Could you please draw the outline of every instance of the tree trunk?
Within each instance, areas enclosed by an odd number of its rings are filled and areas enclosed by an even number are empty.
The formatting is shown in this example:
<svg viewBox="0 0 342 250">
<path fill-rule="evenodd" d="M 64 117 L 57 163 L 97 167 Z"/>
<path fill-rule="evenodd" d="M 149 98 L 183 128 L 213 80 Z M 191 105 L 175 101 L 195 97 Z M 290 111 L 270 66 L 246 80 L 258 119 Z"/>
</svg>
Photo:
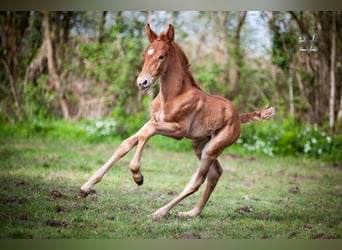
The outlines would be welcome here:
<svg viewBox="0 0 342 250">
<path fill-rule="evenodd" d="M 334 117 L 335 111 L 335 94 L 336 90 L 335 75 L 335 66 L 336 46 L 336 27 L 335 16 L 335 12 L 332 12 L 332 19 L 331 46 L 331 52 L 330 57 L 331 55 L 330 62 L 330 88 L 329 109 L 329 127 L 332 131 L 334 127 L 334 123 L 335 115 Z"/>
<path fill-rule="evenodd" d="M 342 123 L 342 87 L 340 90 L 340 99 L 339 108 L 337 116 L 337 119 L 338 123 Z"/>
<path fill-rule="evenodd" d="M 57 66 L 54 59 L 54 52 L 53 45 L 52 36 L 50 28 L 49 12 L 44 10 L 43 14 L 44 18 L 44 42 L 46 43 L 47 53 L 48 68 L 51 79 L 50 78 L 51 83 L 49 84 L 53 85 L 57 93 L 57 97 L 63 113 L 63 117 L 66 119 L 70 119 L 69 111 L 66 99 L 65 100 L 64 92 L 61 85 L 61 81 L 60 77 L 58 73 Z"/>
<path fill-rule="evenodd" d="M 105 36 L 104 35 L 105 31 L 105 27 L 106 19 L 107 11 L 103 11 L 102 13 L 100 26 L 99 31 L 99 43 L 103 43 L 104 41 Z"/>
<path fill-rule="evenodd" d="M 295 113 L 294 101 L 294 97 L 293 82 L 293 70 L 291 66 L 289 70 L 288 82 L 289 96 L 289 100 L 290 112 L 291 118 L 293 118 Z"/>
<path fill-rule="evenodd" d="M 235 70 L 235 77 L 232 90 L 227 97 L 232 100 L 240 91 L 240 87 L 241 69 L 243 65 L 243 56 L 241 51 L 240 44 L 241 33 L 242 27 L 246 19 L 247 13 L 247 11 L 244 11 L 243 13 L 239 15 L 238 22 L 235 32 L 234 40 L 235 46 L 234 50 Z M 245 103 L 242 104 L 245 105 Z"/>
<path fill-rule="evenodd" d="M 28 81 L 34 82 L 36 78 L 37 78 L 41 75 L 44 70 L 45 66 L 46 68 L 47 56 L 47 52 L 46 43 L 44 40 L 40 48 L 35 57 L 31 62 L 27 68 L 24 80 L 24 84 L 26 85 Z"/>
<path fill-rule="evenodd" d="M 244 11 L 239 17 L 238 23 L 235 34 L 235 46 L 236 64 L 236 85 L 238 87 L 241 76 L 241 68 L 243 65 L 243 58 L 240 47 L 241 30 L 246 18 L 247 12 L 248 11 Z"/>
<path fill-rule="evenodd" d="M 310 117 L 314 117 L 314 114 L 313 107 L 309 100 L 308 96 L 308 92 L 305 87 L 303 83 L 302 77 L 299 71 L 297 70 L 296 69 L 295 74 L 298 86 L 299 91 L 300 101 L 301 103 L 308 107 L 309 112 L 303 111 L 305 112 L 304 117 L 305 115 L 305 121 L 308 122 L 310 121 Z M 296 66 L 293 68 L 298 68 L 298 63 L 297 65 L 293 65 Z"/>
<path fill-rule="evenodd" d="M 7 54 L 6 60 L 1 59 L 3 66 L 8 76 L 10 84 L 10 88 L 15 108 L 15 112 L 18 118 L 21 119 L 21 115 L 20 108 L 17 91 L 15 86 L 17 81 L 17 66 L 18 62 L 17 57 L 17 39 L 15 21 L 15 12 L 6 11 L 6 25 L 4 37 L 5 37 L 5 50 Z"/>
<path fill-rule="evenodd" d="M 226 25 L 228 18 L 228 12 L 226 11 L 221 11 L 217 13 L 217 17 L 219 18 L 219 26 L 221 30 L 219 31 L 218 35 L 219 39 L 218 48 L 219 51 L 218 56 L 219 54 L 218 62 L 220 59 L 222 64 L 226 64 L 228 60 L 228 52 L 229 54 L 228 47 L 228 34 Z"/>
</svg>

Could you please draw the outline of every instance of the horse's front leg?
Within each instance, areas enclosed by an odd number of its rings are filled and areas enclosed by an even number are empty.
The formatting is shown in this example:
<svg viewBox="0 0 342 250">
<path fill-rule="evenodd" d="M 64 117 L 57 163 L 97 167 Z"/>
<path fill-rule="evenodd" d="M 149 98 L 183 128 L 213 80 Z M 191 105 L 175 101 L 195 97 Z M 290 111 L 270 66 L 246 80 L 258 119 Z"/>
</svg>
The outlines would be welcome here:
<svg viewBox="0 0 342 250">
<path fill-rule="evenodd" d="M 144 147 L 146 143 L 152 136 L 157 135 L 161 135 L 177 139 L 182 139 L 185 135 L 186 132 L 183 126 L 178 123 L 159 122 L 155 122 L 151 120 L 151 121 L 147 123 L 143 126 L 139 132 L 138 139 L 138 145 L 135 153 L 131 161 L 129 166 L 134 180 L 138 185 L 143 185 L 143 176 L 140 171 L 141 163 L 141 159 Z"/>
<path fill-rule="evenodd" d="M 143 151 L 144 146 L 151 136 L 153 136 L 153 131 L 150 129 L 154 127 L 152 125 L 151 127 L 151 122 L 147 122 L 139 132 L 138 139 L 138 143 L 136 151 L 131 161 L 130 162 L 129 167 L 131 171 L 134 180 L 138 185 L 142 185 L 143 183 L 143 176 L 140 171 L 141 163 L 141 159 Z"/>
<path fill-rule="evenodd" d="M 101 181 L 105 173 L 119 160 L 123 157 L 138 143 L 139 133 L 138 131 L 137 133 L 123 141 L 119 146 L 111 157 L 101 168 L 97 170 L 87 182 L 83 184 L 77 196 L 80 198 L 83 198 L 87 196 L 91 191 L 93 186 L 97 183 Z"/>
</svg>

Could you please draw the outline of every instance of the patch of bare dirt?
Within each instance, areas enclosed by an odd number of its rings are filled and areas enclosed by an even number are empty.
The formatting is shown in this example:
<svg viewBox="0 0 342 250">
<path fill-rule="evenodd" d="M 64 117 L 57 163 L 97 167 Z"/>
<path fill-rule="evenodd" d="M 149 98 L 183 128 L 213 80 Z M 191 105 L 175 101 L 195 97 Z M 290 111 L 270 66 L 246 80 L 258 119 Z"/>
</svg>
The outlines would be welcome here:
<svg viewBox="0 0 342 250">
<path fill-rule="evenodd" d="M 28 220 L 28 216 L 24 214 L 22 214 L 19 216 L 19 220 L 22 221 L 27 221 Z"/>
<path fill-rule="evenodd" d="M 202 238 L 200 234 L 196 233 L 186 233 L 182 235 L 182 239 L 200 239 Z"/>
<path fill-rule="evenodd" d="M 84 209 L 85 210 L 89 208 L 87 206 L 83 206 L 76 202 L 74 202 L 71 204 L 71 208 L 76 209 Z"/>
<path fill-rule="evenodd" d="M 231 159 L 235 160 L 239 160 L 247 162 L 258 162 L 258 159 L 255 157 L 254 156 L 248 157 L 232 154 L 226 154 L 220 157 L 225 158 L 229 159 L 227 160 Z"/>
<path fill-rule="evenodd" d="M 293 187 L 290 187 L 288 190 L 288 192 L 295 194 L 299 193 L 300 191 L 299 187 L 297 186 Z"/>
<path fill-rule="evenodd" d="M 169 190 L 171 191 L 167 192 L 167 194 L 172 196 L 177 195 L 178 195 L 178 192 L 177 192 L 173 190 Z"/>
<path fill-rule="evenodd" d="M 97 195 L 93 195 L 91 198 L 92 201 L 98 201 L 99 200 L 99 196 Z"/>
<path fill-rule="evenodd" d="M 318 239 L 335 239 L 337 238 L 333 235 L 328 235 L 324 233 L 319 233 L 313 238 Z"/>
<path fill-rule="evenodd" d="M 16 183 L 15 181 L 15 186 L 18 187 L 22 187 L 26 185 L 27 184 L 23 181 L 17 181 Z"/>
<path fill-rule="evenodd" d="M 56 208 L 56 212 L 59 213 L 63 213 L 69 211 L 69 209 L 63 206 L 59 205 L 57 205 Z"/>
<path fill-rule="evenodd" d="M 283 197 L 285 198 L 281 198 L 276 201 L 279 203 L 283 202 L 288 203 L 292 201 L 293 200 L 289 197 Z"/>
<path fill-rule="evenodd" d="M 251 212 L 254 210 L 248 205 L 246 205 L 246 206 L 238 208 L 237 211 L 238 212 L 242 214 L 247 212 Z"/>
<path fill-rule="evenodd" d="M 280 170 L 276 172 L 278 173 L 276 174 L 283 175 L 286 173 L 285 170 Z"/>
<path fill-rule="evenodd" d="M 313 229 L 314 228 L 310 225 L 305 225 L 299 229 L 307 231 L 312 231 Z"/>
<path fill-rule="evenodd" d="M 49 193 L 49 195 L 53 197 L 54 198 L 65 198 L 63 199 L 67 198 L 67 196 L 62 194 L 62 193 L 57 190 L 50 190 Z"/>
<path fill-rule="evenodd" d="M 26 200 L 25 198 L 21 198 L 16 196 L 11 196 L 7 198 L 1 201 L 3 202 L 0 203 L 5 204 L 9 204 L 13 203 L 13 204 L 15 203 L 20 204 L 25 202 Z"/>
<path fill-rule="evenodd" d="M 68 223 L 62 221 L 54 220 L 49 220 L 45 221 L 44 225 L 54 227 L 59 227 L 66 228 L 68 227 Z"/>
<path fill-rule="evenodd" d="M 327 192 L 327 194 L 338 198 L 342 198 L 342 193 L 335 192 L 331 191 Z"/>
<path fill-rule="evenodd" d="M 224 172 L 233 173 L 235 172 L 235 168 L 231 167 L 224 167 L 223 170 Z"/>
</svg>

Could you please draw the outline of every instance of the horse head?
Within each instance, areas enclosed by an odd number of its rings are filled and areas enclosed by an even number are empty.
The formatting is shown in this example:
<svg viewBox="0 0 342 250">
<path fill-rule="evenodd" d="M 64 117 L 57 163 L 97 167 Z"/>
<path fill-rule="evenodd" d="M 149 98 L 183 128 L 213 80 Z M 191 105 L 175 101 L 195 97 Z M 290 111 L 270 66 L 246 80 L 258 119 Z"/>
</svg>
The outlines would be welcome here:
<svg viewBox="0 0 342 250">
<path fill-rule="evenodd" d="M 146 30 L 147 38 L 149 39 L 150 43 L 144 54 L 144 64 L 142 70 L 137 79 L 137 85 L 139 89 L 145 92 L 149 90 L 160 76 L 165 72 L 168 66 L 169 62 L 169 52 L 171 43 L 174 39 L 174 27 L 170 24 L 167 32 L 162 32 L 159 36 L 151 29 L 149 24 L 146 24 Z"/>
</svg>

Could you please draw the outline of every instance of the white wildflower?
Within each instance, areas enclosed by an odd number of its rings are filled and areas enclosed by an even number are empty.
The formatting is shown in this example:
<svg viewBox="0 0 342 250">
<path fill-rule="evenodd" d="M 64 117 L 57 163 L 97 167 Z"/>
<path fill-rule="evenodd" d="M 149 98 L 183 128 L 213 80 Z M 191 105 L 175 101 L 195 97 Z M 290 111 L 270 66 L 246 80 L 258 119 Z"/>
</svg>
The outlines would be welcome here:
<svg viewBox="0 0 342 250">
<path fill-rule="evenodd" d="M 310 141 L 307 141 L 304 146 L 304 152 L 307 153 L 311 150 Z"/>
<path fill-rule="evenodd" d="M 328 143 L 331 143 L 331 137 L 329 136 L 327 136 L 326 139 Z"/>
</svg>

